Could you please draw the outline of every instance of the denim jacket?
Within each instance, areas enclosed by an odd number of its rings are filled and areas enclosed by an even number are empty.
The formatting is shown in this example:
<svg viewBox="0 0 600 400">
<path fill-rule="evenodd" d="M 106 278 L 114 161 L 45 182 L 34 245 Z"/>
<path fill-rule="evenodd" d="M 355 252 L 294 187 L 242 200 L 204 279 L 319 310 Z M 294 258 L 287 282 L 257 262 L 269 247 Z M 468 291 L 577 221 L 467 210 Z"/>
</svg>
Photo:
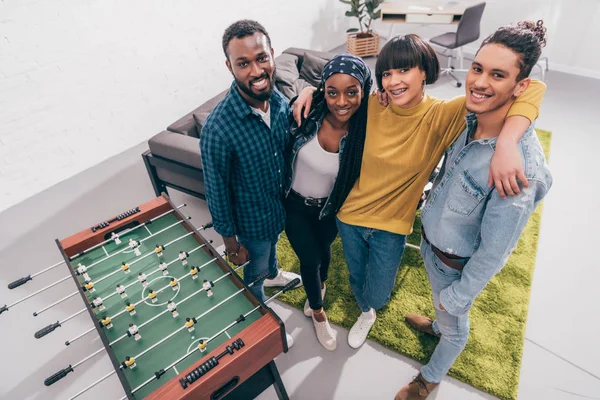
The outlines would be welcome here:
<svg viewBox="0 0 600 400">
<path fill-rule="evenodd" d="M 314 123 L 314 129 L 311 130 L 309 135 L 305 136 L 298 134 L 293 129 L 289 129 L 288 131 L 290 143 L 286 155 L 286 159 L 285 194 L 286 198 L 288 196 L 291 189 L 293 178 L 295 160 L 297 155 L 301 148 L 313 138 L 318 132 L 322 123 L 323 117 Z M 319 220 L 335 212 L 332 199 L 333 187 L 319 215 Z M 347 136 L 347 134 L 342 137 L 340 141 L 339 152 L 339 159 L 341 164 L 343 151 Z M 338 178 L 340 172 L 338 170 Z"/>
<path fill-rule="evenodd" d="M 524 166 L 524 171 L 529 183 L 529 188 L 522 188 L 519 195 L 502 199 L 494 188 L 488 188 L 488 175 L 490 163 L 496 147 L 496 138 L 467 141 L 476 131 L 477 120 L 473 113 L 466 116 L 467 127 L 447 151 L 442 170 L 436 179 L 430 195 L 421 213 L 422 222 L 429 241 L 441 251 L 468 259 L 460 277 L 440 293 L 440 302 L 451 315 L 458 316 L 467 313 L 476 297 L 493 277 L 503 268 L 509 256 L 516 246 L 527 221 L 539 202 L 544 198 L 552 184 L 552 178 L 540 143 L 532 124 L 518 143 Z"/>
</svg>

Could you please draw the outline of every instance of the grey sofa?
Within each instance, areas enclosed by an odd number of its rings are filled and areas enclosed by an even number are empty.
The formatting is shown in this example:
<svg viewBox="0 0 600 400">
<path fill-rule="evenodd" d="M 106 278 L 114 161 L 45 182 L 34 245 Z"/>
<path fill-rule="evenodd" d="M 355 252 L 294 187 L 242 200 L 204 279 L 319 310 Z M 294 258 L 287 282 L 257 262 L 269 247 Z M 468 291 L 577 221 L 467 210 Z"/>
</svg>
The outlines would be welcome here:
<svg viewBox="0 0 600 400">
<path fill-rule="evenodd" d="M 149 150 L 142 154 L 153 188 L 157 196 L 162 192 L 166 192 L 168 187 L 205 199 L 205 191 L 199 143 L 202 127 L 208 116 L 215 106 L 227 95 L 229 88 L 225 90 L 173 123 L 165 130 L 152 137 L 148 142 Z M 289 48 L 275 59 L 276 67 L 276 86 L 286 97 L 291 98 L 296 95 L 307 85 L 317 86 L 324 63 L 335 54 L 295 48 Z"/>
</svg>

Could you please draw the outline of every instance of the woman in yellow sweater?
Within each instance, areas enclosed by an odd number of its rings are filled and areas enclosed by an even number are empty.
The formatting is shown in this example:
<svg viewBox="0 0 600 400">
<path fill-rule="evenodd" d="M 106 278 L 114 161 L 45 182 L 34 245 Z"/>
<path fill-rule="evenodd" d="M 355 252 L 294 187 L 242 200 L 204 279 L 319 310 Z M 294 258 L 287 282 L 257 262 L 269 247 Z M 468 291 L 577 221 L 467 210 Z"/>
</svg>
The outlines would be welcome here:
<svg viewBox="0 0 600 400">
<path fill-rule="evenodd" d="M 382 308 L 389 300 L 406 242 L 406 236 L 411 233 L 419 199 L 430 175 L 445 151 L 465 129 L 465 95 L 446 101 L 429 97 L 424 92 L 424 85 L 434 83 L 439 77 L 439 61 L 432 47 L 417 35 L 407 35 L 394 38 L 385 45 L 377 59 L 375 75 L 379 89 L 386 93 L 391 103 L 387 107 L 380 105 L 375 96 L 369 97 L 366 135 L 360 175 L 337 215 L 337 222 L 349 271 L 351 287 L 362 313 L 350 331 L 347 341 L 351 347 L 358 348 L 363 344 L 376 318 L 376 310 Z M 522 176 L 522 163 L 516 144 L 532 121 L 537 118 L 539 106 L 545 92 L 545 84 L 533 80 L 529 89 L 513 103 L 498 142 L 491 170 L 495 167 L 501 176 L 512 175 L 509 179 L 495 179 L 496 186 L 511 195 L 519 190 L 515 179 Z M 305 90 L 297 101 L 294 112 L 297 122 L 303 106 L 310 109 L 310 90 Z"/>
</svg>

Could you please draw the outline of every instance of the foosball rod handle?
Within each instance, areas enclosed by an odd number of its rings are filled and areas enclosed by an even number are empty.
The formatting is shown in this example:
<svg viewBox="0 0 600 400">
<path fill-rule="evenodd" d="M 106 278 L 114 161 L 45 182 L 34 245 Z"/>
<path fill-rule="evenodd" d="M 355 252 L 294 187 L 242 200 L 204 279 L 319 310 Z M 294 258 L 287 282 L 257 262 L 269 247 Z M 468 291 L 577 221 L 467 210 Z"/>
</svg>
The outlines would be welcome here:
<svg viewBox="0 0 600 400">
<path fill-rule="evenodd" d="M 18 287 L 26 283 L 32 279 L 31 275 L 26 276 L 28 277 L 24 277 L 17 280 L 8 284 L 8 289 L 13 289 Z"/>
<path fill-rule="evenodd" d="M 8 307 L 9 306 L 5 305 L 1 307 L 0 308 L 0 314 L 1 314 L 6 311 L 8 311 Z"/>
<path fill-rule="evenodd" d="M 49 325 L 45 327 L 38 331 L 34 334 L 35 338 L 39 339 L 54 331 L 57 328 L 61 326 L 61 324 L 57 321 L 58 322 Z"/>
<path fill-rule="evenodd" d="M 68 367 L 61 370 L 51 376 L 47 378 L 46 378 L 44 382 L 45 386 L 49 386 L 55 383 L 66 376 L 68 374 L 74 370 L 70 364 Z"/>
<path fill-rule="evenodd" d="M 295 278 L 295 279 L 288 283 L 282 290 L 284 293 L 293 289 L 301 282 L 300 278 Z"/>
</svg>

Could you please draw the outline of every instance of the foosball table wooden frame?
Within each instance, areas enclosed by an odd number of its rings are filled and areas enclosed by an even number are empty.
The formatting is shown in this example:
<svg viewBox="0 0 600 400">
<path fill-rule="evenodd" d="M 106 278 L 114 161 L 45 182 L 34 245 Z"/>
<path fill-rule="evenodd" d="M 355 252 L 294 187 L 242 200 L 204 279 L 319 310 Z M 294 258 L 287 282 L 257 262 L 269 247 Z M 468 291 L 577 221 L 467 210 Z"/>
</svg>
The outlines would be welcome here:
<svg viewBox="0 0 600 400">
<path fill-rule="evenodd" d="M 204 246 L 202 250 L 217 258 L 216 262 L 224 273 L 230 273 L 229 278 L 240 289 L 245 288 L 244 296 L 256 307 L 261 317 L 228 341 L 214 349 L 174 378 L 167 381 L 145 398 L 150 400 L 203 399 L 217 400 L 225 398 L 231 400 L 255 398 L 269 386 L 273 384 L 279 399 L 288 399 L 287 394 L 274 361 L 275 356 L 288 351 L 284 324 L 272 310 L 254 296 L 239 276 L 188 220 L 170 201 L 166 194 L 161 196 L 108 221 L 56 242 L 74 280 L 85 305 L 115 369 L 128 399 L 137 399 L 122 369 L 122 361 L 117 358 L 85 292 L 78 278 L 77 269 L 72 263 L 72 258 L 108 239 L 113 232 L 118 233 L 141 224 L 166 212 L 173 211 L 188 232 L 193 232 L 193 237 Z M 206 372 L 191 384 L 186 385 L 186 378 L 202 370 L 204 363 L 208 367 Z M 59 371 L 55 380 L 62 379 L 69 371 Z"/>
</svg>

